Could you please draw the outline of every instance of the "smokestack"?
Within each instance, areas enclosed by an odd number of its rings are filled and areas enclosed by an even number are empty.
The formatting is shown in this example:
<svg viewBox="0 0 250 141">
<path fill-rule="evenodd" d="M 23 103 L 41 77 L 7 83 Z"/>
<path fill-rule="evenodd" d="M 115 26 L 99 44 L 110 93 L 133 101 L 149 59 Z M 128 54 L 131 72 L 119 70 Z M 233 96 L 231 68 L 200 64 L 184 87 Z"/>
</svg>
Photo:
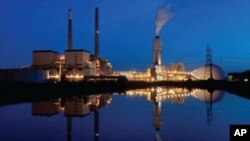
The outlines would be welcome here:
<svg viewBox="0 0 250 141">
<path fill-rule="evenodd" d="M 96 7 L 95 12 L 95 57 L 98 58 L 99 58 L 99 12 L 98 7 Z"/>
<path fill-rule="evenodd" d="M 160 38 L 160 36 L 155 36 L 155 39 L 153 41 L 153 62 L 155 66 L 157 65 L 161 65 L 162 63 L 162 44 Z"/>
<path fill-rule="evenodd" d="M 70 9 L 68 9 L 68 50 L 72 50 L 73 48 L 72 33 L 72 10 Z"/>
</svg>

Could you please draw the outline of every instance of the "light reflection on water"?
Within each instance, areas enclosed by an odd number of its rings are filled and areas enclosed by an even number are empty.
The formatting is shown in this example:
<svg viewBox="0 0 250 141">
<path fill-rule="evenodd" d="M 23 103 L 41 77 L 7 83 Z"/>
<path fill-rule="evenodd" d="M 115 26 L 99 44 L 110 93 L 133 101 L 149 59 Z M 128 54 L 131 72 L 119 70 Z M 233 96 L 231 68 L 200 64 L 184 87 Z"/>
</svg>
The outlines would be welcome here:
<svg viewBox="0 0 250 141">
<path fill-rule="evenodd" d="M 190 90 L 182 88 L 175 88 L 169 89 L 158 87 L 154 88 L 128 91 L 124 94 L 103 94 L 88 96 L 75 97 L 64 99 L 57 99 L 29 104 L 23 104 L 0 107 L 0 120 L 1 126 L 0 139 L 8 141 L 13 140 L 62 140 L 69 141 L 86 140 L 115 141 L 119 140 L 123 141 L 132 140 L 146 140 L 150 141 L 154 140 L 161 141 L 171 140 L 175 141 L 188 140 L 213 140 L 217 141 L 225 140 L 229 140 L 229 124 L 250 124 L 250 101 L 236 96 L 218 91 L 210 92 L 196 89 Z"/>
</svg>

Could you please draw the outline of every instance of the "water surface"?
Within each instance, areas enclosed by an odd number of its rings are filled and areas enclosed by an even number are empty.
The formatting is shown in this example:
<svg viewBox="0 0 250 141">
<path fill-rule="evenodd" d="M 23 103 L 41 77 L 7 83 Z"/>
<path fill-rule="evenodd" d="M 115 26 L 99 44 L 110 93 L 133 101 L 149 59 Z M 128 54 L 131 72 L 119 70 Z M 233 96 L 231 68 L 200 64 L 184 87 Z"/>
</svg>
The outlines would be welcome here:
<svg viewBox="0 0 250 141">
<path fill-rule="evenodd" d="M 169 141 L 181 141 L 185 140 L 196 141 L 220 141 L 229 140 L 229 124 L 250 124 L 250 101 L 232 94 L 219 92 L 211 97 L 208 92 L 195 90 L 191 91 L 184 89 L 169 89 L 157 88 L 155 89 L 148 89 L 132 91 L 128 91 L 123 94 L 103 94 L 81 97 L 75 97 L 64 99 L 54 99 L 49 101 L 45 101 L 30 103 L 24 103 L 13 105 L 7 105 L 0 107 L 0 140 L 9 141 L 42 141 L 46 140 L 77 141 L 83 140 L 90 141 L 100 140 L 101 141 L 135 141 L 139 140 L 150 141 L 156 140 Z"/>
</svg>

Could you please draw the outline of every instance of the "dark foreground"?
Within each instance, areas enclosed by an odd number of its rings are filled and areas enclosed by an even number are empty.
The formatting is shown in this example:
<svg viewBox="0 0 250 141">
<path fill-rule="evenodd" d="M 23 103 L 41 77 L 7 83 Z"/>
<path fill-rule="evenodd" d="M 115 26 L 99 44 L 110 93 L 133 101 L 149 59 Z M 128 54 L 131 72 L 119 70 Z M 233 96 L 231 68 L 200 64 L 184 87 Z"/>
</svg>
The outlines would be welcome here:
<svg viewBox="0 0 250 141">
<path fill-rule="evenodd" d="M 12 82 L 0 82 L 0 105 L 12 104 L 16 103 L 25 102 L 29 102 L 38 101 L 56 98 L 62 97 L 66 98 L 67 97 L 89 95 L 93 94 L 108 93 L 123 93 L 127 90 L 146 88 L 162 86 L 169 87 L 175 87 L 192 89 L 195 88 L 201 89 L 205 89 L 211 92 L 217 90 L 221 90 L 229 92 L 245 98 L 250 99 L 250 82 L 235 82 L 212 80 L 204 80 L 202 81 L 181 81 L 177 82 L 169 81 L 151 82 L 125 81 L 110 81 L 88 82 L 71 82 L 49 83 L 34 83 Z"/>
</svg>

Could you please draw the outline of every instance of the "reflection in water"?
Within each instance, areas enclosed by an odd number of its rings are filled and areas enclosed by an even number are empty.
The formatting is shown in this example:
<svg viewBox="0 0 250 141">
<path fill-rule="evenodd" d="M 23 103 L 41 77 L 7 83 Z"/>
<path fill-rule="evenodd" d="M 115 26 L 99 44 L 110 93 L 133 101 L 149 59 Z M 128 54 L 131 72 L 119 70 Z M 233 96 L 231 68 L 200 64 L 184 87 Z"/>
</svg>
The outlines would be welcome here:
<svg viewBox="0 0 250 141">
<path fill-rule="evenodd" d="M 212 121 L 212 104 L 221 100 L 223 99 L 224 93 L 223 91 L 211 91 L 205 90 L 195 89 L 177 88 L 173 88 L 155 87 L 157 88 L 140 89 L 127 91 L 126 94 L 130 96 L 147 96 L 147 100 L 153 103 L 153 126 L 155 129 L 155 135 L 156 141 L 162 141 L 160 134 L 160 130 L 162 125 L 162 102 L 169 100 L 172 102 L 183 103 L 186 97 L 194 97 L 202 101 L 206 104 L 207 116 L 207 121 L 208 125 L 210 125 Z"/>
<path fill-rule="evenodd" d="M 197 89 L 193 90 L 189 90 L 184 88 L 169 88 L 157 87 L 155 88 L 141 89 L 135 90 L 131 90 L 126 92 L 127 95 L 134 96 L 147 96 L 147 100 L 153 103 L 153 126 L 155 130 L 155 137 L 156 141 L 162 141 L 161 135 L 160 134 L 160 130 L 162 126 L 162 102 L 168 100 L 169 100 L 172 102 L 183 103 L 186 96 L 195 96 L 194 92 L 198 91 Z"/>
<path fill-rule="evenodd" d="M 224 95 L 224 92 L 222 91 L 217 90 L 215 91 L 204 90 L 200 90 L 195 93 L 195 94 L 199 100 L 203 101 L 206 105 L 207 115 L 207 123 L 209 126 L 212 122 L 213 118 L 213 108 L 212 104 L 218 102 L 223 99 Z"/>
<path fill-rule="evenodd" d="M 93 140 L 98 141 L 99 139 L 99 117 L 100 115 L 99 110 L 104 106 L 111 102 L 111 95 L 107 94 L 98 94 L 100 95 L 82 96 L 77 96 L 69 98 L 63 99 L 59 98 L 59 99 L 43 102 L 36 102 L 32 104 L 32 114 L 35 116 L 51 116 L 61 112 L 63 112 L 67 119 L 67 141 L 71 141 L 72 137 L 72 123 L 74 117 L 83 117 L 88 116 L 92 111 L 94 116 L 94 135 Z M 219 91 L 211 91 L 196 89 L 176 88 L 156 87 L 154 88 L 142 89 L 132 90 L 126 91 L 126 95 L 131 96 L 146 96 L 148 101 L 150 101 L 153 105 L 153 126 L 155 130 L 155 137 L 156 141 L 160 141 L 162 140 L 161 136 L 160 131 L 162 127 L 162 103 L 165 101 L 169 101 L 173 103 L 177 103 L 181 104 L 184 103 L 186 97 L 193 97 L 205 103 L 207 112 L 207 122 L 209 126 L 212 121 L 212 104 L 219 101 L 223 98 L 223 92 Z"/>
<path fill-rule="evenodd" d="M 155 91 L 154 89 L 151 95 L 151 101 L 153 104 L 153 126 L 155 129 L 155 133 L 156 131 L 155 136 L 157 141 L 161 141 L 162 140 L 160 135 L 160 131 L 159 133 L 162 123 L 162 105 L 161 101 L 159 101 L 156 99 L 158 94 L 157 92 L 160 92 L 161 90 L 160 88 L 156 88 Z"/>
<path fill-rule="evenodd" d="M 71 138 L 72 132 L 72 117 L 70 116 L 68 117 L 67 118 L 67 141 L 71 141 L 71 140 L 72 136 Z"/>
<path fill-rule="evenodd" d="M 51 116 L 60 112 L 63 112 L 67 119 L 67 141 L 71 141 L 72 135 L 72 127 L 73 117 L 82 117 L 87 116 L 91 113 L 89 112 L 94 112 L 94 140 L 97 141 L 99 140 L 99 110 L 103 107 L 111 102 L 111 95 L 107 94 L 98 94 L 100 95 L 83 96 L 79 97 L 75 97 L 64 99 L 58 99 L 50 101 L 38 102 L 32 103 L 32 115 L 37 116 Z"/>
<path fill-rule="evenodd" d="M 32 114 L 35 115 L 47 116 L 51 116 L 60 112 L 61 111 L 60 102 L 57 100 L 50 100 L 52 101 L 47 101 L 32 103 Z"/>
<path fill-rule="evenodd" d="M 212 103 L 210 102 L 214 103 L 218 102 L 223 99 L 224 93 L 223 91 L 216 90 L 216 91 L 200 90 L 198 91 L 196 91 L 195 95 L 196 95 L 198 99 L 206 103 Z M 211 95 L 212 93 L 212 97 Z"/>
<path fill-rule="evenodd" d="M 150 101 L 164 101 L 169 100 L 172 102 L 183 103 L 185 98 L 185 97 L 192 96 L 196 97 L 195 93 L 200 90 L 198 89 L 194 89 L 190 90 L 185 88 L 171 88 L 157 87 L 155 88 L 142 89 L 132 90 L 126 91 L 126 94 L 130 96 L 147 96 L 147 100 Z"/>
</svg>

